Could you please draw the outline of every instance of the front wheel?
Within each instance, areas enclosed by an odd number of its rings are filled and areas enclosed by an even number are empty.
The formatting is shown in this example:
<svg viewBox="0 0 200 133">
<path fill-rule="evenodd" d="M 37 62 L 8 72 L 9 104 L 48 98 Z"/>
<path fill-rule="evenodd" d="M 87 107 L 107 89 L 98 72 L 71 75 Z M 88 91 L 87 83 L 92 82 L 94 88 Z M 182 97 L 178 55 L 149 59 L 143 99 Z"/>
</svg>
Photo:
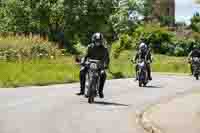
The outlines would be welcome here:
<svg viewBox="0 0 200 133">
<path fill-rule="evenodd" d="M 95 97 L 92 96 L 88 97 L 88 103 L 92 104 L 93 102 L 94 104 L 94 98 Z"/>
<path fill-rule="evenodd" d="M 91 103 L 89 104 L 94 103 L 94 99 L 96 95 L 96 90 L 95 86 L 96 84 L 94 78 L 90 83 L 88 91 L 88 103 Z"/>
<path fill-rule="evenodd" d="M 85 89 L 85 97 L 88 98 L 89 96 L 89 91 L 90 83 L 89 74 L 87 72 L 86 76 Z"/>
</svg>

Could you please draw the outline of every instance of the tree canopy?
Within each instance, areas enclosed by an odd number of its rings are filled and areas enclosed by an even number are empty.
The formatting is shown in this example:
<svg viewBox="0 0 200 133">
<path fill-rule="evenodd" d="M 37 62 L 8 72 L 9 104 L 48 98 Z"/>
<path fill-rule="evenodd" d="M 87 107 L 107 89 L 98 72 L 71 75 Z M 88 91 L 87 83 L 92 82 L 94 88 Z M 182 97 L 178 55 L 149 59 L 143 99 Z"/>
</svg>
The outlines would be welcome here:
<svg viewBox="0 0 200 133">
<path fill-rule="evenodd" d="M 128 32 L 129 30 L 133 30 L 135 24 L 135 20 L 130 21 L 129 16 L 129 12 L 136 11 L 144 16 L 148 15 L 150 9 L 150 5 L 149 0 L 142 0 L 139 2 L 136 0 L 128 0 L 128 8 L 124 8 L 119 6 L 119 0 L 7 0 L 5 1 L 0 1 L 0 33 L 4 32 L 23 33 L 27 34 L 31 33 L 35 34 L 39 34 L 43 36 L 49 36 L 53 40 L 62 40 L 66 43 L 72 45 L 78 42 L 80 42 L 84 45 L 89 42 L 89 38 L 93 32 L 103 32 L 105 35 L 108 41 L 112 41 L 115 35 L 121 32 Z"/>
</svg>

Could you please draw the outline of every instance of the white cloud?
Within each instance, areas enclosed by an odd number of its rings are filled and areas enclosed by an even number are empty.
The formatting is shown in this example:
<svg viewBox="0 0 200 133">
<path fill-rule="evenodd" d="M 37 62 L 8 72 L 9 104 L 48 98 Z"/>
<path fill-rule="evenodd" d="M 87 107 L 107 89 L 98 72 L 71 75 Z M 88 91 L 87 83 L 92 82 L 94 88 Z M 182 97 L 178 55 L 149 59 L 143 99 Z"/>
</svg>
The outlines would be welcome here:
<svg viewBox="0 0 200 133">
<path fill-rule="evenodd" d="M 195 4 L 194 1 L 190 0 L 176 0 L 176 21 L 185 21 L 186 23 L 190 23 L 190 20 L 194 13 L 196 12 L 200 12 L 200 5 Z"/>
</svg>

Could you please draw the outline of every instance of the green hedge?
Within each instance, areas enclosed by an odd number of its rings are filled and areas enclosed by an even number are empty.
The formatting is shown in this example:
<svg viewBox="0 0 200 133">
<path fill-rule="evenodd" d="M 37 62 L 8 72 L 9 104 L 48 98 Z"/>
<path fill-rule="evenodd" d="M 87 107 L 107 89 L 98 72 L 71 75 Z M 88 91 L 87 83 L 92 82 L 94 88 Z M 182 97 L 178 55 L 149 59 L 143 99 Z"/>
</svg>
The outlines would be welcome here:
<svg viewBox="0 0 200 133">
<path fill-rule="evenodd" d="M 175 32 L 170 31 L 168 28 L 164 27 L 160 27 L 159 25 L 148 24 L 146 25 L 142 25 L 137 28 L 132 34 L 124 34 L 120 35 L 120 37 L 119 41 L 116 42 L 112 45 L 115 45 L 114 48 L 115 57 L 119 57 L 118 56 L 122 50 L 127 50 L 131 48 L 133 49 L 137 49 L 141 41 L 141 37 L 145 39 L 147 44 L 149 44 L 151 48 L 154 53 L 170 55 L 171 56 L 187 56 L 192 49 L 195 44 L 198 47 L 200 47 L 200 33 L 197 33 L 193 32 L 190 36 L 186 37 L 181 37 L 181 38 L 176 36 Z"/>
</svg>

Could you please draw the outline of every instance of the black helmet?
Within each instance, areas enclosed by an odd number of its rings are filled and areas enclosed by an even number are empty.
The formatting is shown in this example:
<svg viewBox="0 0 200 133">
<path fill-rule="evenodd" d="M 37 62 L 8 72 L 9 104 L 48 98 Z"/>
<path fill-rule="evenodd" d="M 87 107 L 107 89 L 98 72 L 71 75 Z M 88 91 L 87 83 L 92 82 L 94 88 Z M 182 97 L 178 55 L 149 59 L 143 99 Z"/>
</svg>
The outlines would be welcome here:
<svg viewBox="0 0 200 133">
<path fill-rule="evenodd" d="M 94 33 L 92 37 L 92 42 L 96 45 L 103 45 L 103 35 L 102 34 L 98 32 L 99 33 Z"/>
</svg>

